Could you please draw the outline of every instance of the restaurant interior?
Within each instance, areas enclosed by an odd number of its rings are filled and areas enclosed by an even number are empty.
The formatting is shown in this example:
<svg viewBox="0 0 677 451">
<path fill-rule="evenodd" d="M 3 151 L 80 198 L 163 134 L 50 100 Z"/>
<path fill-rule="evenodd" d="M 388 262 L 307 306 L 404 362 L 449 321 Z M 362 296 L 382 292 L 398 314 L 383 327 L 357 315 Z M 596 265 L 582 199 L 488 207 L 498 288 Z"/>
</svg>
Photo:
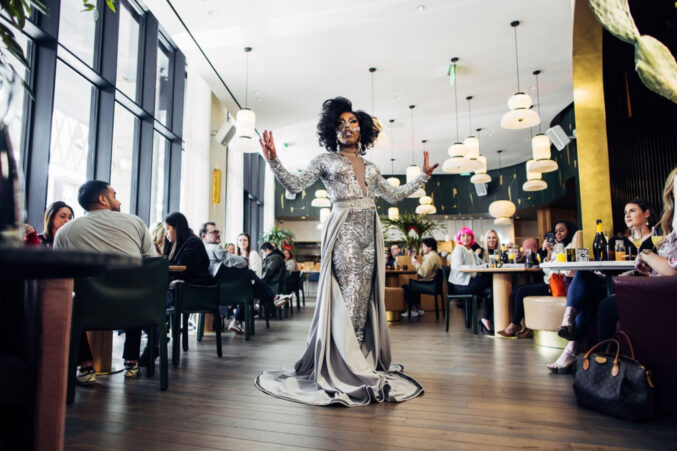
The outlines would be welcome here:
<svg viewBox="0 0 677 451">
<path fill-rule="evenodd" d="M 677 3 L 671 0 L 361 0 L 327 1 L 32 0 L 0 3 L 0 31 L 4 44 L 0 66 L 0 309 L 0 449 L 382 449 L 617 448 L 672 449 L 677 442 L 677 372 L 672 314 L 677 315 L 677 171 Z M 369 405 L 320 407 L 263 389 L 258 375 L 266 369 L 291 368 L 312 338 L 343 264 L 326 249 L 346 201 L 331 186 L 339 176 L 325 169 L 308 176 L 329 155 L 318 125 L 325 101 L 341 96 L 369 117 L 356 128 L 363 135 L 371 123 L 379 136 L 361 148 L 366 175 L 349 174 L 364 195 L 375 193 L 376 230 L 374 268 L 366 268 L 375 315 L 384 316 L 392 357 L 423 390 L 407 402 L 383 402 L 373 393 Z M 206 279 L 193 281 L 193 263 L 176 257 L 194 234 L 210 256 L 227 254 Z M 108 243 L 97 253 L 80 219 L 94 217 L 92 203 L 126 217 L 136 234 L 109 222 L 95 232 Z M 83 188 L 95 179 L 114 194 L 83 202 Z M 277 162 L 268 161 L 264 131 L 273 131 Z M 274 253 L 284 256 L 280 277 L 272 281 L 269 270 Z M 133 327 L 142 338 L 138 354 L 129 353 Z M 126 253 L 122 240 L 140 240 L 141 252 Z M 417 184 L 396 203 L 387 195 Z M 336 122 L 339 153 L 346 126 Z M 227 263 L 231 256 L 243 260 L 242 268 Z M 288 180 L 305 180 L 302 190 Z"/>
</svg>

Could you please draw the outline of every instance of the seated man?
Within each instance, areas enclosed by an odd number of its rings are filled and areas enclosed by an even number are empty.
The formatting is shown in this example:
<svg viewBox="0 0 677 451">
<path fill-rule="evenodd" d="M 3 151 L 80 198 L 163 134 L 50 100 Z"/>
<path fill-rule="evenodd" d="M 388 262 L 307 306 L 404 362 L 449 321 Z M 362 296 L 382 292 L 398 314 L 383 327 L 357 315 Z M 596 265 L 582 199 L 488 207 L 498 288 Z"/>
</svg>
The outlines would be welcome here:
<svg viewBox="0 0 677 451">
<path fill-rule="evenodd" d="M 423 238 L 422 243 L 424 254 L 421 264 L 418 261 L 416 256 L 412 256 L 412 265 L 417 269 L 418 281 L 433 281 L 438 269 L 442 268 L 442 261 L 440 257 L 437 253 L 437 241 L 433 238 Z M 420 295 L 412 290 L 410 284 L 406 284 L 402 286 L 404 292 L 404 296 L 409 307 L 409 311 L 402 314 L 402 316 L 408 316 L 414 318 L 419 316 L 423 316 L 424 312 L 420 304 Z"/>
<path fill-rule="evenodd" d="M 272 290 L 278 291 L 286 276 L 286 267 L 283 255 L 279 252 L 276 252 L 271 243 L 265 241 L 260 248 L 264 257 L 262 265 L 262 279 Z M 283 304 L 288 301 L 288 297 L 284 299 L 280 297 L 275 302 L 276 307 Z"/>
<path fill-rule="evenodd" d="M 210 272 L 215 275 L 218 265 L 222 264 L 227 267 L 242 268 L 248 268 L 248 262 L 244 257 L 232 254 L 225 250 L 220 244 L 221 240 L 220 233 L 214 222 L 205 222 L 200 229 L 200 236 L 204 244 L 210 260 Z M 258 298 L 268 304 L 273 302 L 279 298 L 256 274 L 253 270 L 249 270 L 250 279 L 252 280 L 254 297 Z M 230 323 L 227 329 L 239 335 L 245 334 L 241 324 L 244 319 L 244 310 L 242 305 L 238 305 L 234 314 L 234 318 Z M 284 297 L 288 299 L 290 295 Z"/>
<path fill-rule="evenodd" d="M 142 220 L 136 216 L 120 212 L 120 203 L 116 198 L 116 193 L 105 181 L 90 180 L 84 183 L 78 190 L 78 202 L 86 211 L 85 215 L 69 222 L 59 229 L 54 240 L 54 249 L 82 250 L 119 254 L 139 257 L 156 257 L 157 253 L 148 229 Z M 141 329 L 127 329 L 123 355 L 125 362 L 125 377 L 136 377 L 141 373 L 138 365 L 141 339 Z M 86 384 L 95 382 L 96 378 L 91 353 L 85 332 L 81 338 L 79 359 L 80 367 L 77 373 L 77 382 Z"/>
</svg>

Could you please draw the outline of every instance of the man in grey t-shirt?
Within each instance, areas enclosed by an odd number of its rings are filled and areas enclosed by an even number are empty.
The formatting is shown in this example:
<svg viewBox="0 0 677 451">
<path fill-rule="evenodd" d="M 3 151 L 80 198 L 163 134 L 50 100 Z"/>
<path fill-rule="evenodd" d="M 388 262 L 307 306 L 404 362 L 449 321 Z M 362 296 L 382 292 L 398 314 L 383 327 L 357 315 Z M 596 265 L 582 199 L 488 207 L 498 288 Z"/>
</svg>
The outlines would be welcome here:
<svg viewBox="0 0 677 451">
<path fill-rule="evenodd" d="M 151 236 L 145 224 L 139 217 L 120 212 L 120 203 L 116 198 L 116 192 L 104 181 L 90 180 L 84 183 L 78 190 L 78 202 L 86 211 L 85 215 L 66 224 L 58 230 L 54 243 L 54 250 L 63 249 L 80 250 L 119 254 L 140 257 L 153 257 L 157 255 Z M 125 362 L 125 377 L 136 377 L 141 373 L 138 365 L 141 337 L 141 329 L 127 329 L 123 355 Z M 77 382 L 84 384 L 95 382 L 96 376 L 93 368 L 91 351 L 84 332 L 81 338 L 79 361 L 80 365 L 77 375 Z"/>
</svg>

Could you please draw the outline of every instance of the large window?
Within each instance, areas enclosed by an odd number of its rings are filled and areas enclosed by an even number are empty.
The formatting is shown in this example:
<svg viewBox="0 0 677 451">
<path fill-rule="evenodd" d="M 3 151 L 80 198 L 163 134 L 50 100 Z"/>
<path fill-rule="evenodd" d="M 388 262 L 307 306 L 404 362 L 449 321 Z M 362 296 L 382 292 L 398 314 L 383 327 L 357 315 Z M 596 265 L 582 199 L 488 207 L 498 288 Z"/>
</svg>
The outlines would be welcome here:
<svg viewBox="0 0 677 451">
<path fill-rule="evenodd" d="M 17 78 L 13 89 L 11 93 L 10 114 L 8 130 L 18 167 L 21 167 L 22 151 L 24 138 L 23 127 L 24 118 L 27 102 L 30 98 L 22 85 L 21 80 Z M 8 57 L 7 62 L 13 66 L 18 75 L 25 80 L 28 80 L 29 73 L 19 60 L 13 56 L 10 52 L 5 52 Z M 25 55 L 30 58 L 29 51 L 29 40 L 21 33 L 15 33 L 15 39 L 22 49 Z"/>
<path fill-rule="evenodd" d="M 111 178 L 110 183 L 117 193 L 117 198 L 121 203 L 121 211 L 131 213 L 132 188 L 132 171 L 134 167 L 133 156 L 134 158 L 134 144 L 137 138 L 138 120 L 134 115 L 121 105 L 116 103 L 115 112 L 111 166 Z"/>
<path fill-rule="evenodd" d="M 163 221 L 166 209 L 165 206 L 165 196 L 166 186 L 165 184 L 168 141 L 159 133 L 155 132 L 153 147 L 152 172 L 151 183 L 151 206 L 150 223 L 152 224 Z"/>
<path fill-rule="evenodd" d="M 80 208 L 77 202 L 77 193 L 79 186 L 87 180 L 87 175 L 90 135 L 91 103 L 94 87 L 82 77 L 63 63 L 57 62 L 52 128 L 49 158 L 49 171 L 47 204 L 57 200 L 63 200 L 75 209 Z"/>
<path fill-rule="evenodd" d="M 94 63 L 96 26 L 99 21 L 95 21 L 93 13 L 83 13 L 83 4 L 82 0 L 61 0 L 60 10 L 59 31 L 59 43 L 87 64 L 93 67 Z"/>
<path fill-rule="evenodd" d="M 137 80 L 138 76 L 140 35 L 141 28 L 140 19 L 132 8 L 127 2 L 123 2 L 119 8 L 120 20 L 119 29 L 118 52 L 116 87 L 133 100 L 138 100 Z"/>
<path fill-rule="evenodd" d="M 31 17 L 33 24 L 24 30 L 32 47 L 31 87 L 36 94 L 22 125 L 12 130 L 12 138 L 20 143 L 22 126 L 27 137 L 23 155 L 26 175 L 28 223 L 40 224 L 47 203 L 57 200 L 64 200 L 78 210 L 77 190 L 85 180 L 96 179 L 109 182 L 116 190 L 123 211 L 138 215 L 146 222 L 161 220 L 171 206 L 178 205 L 180 196 L 180 180 L 171 180 L 180 176 L 183 102 L 175 102 L 175 96 L 182 101 L 185 76 L 185 57 L 163 33 L 157 19 L 135 0 L 115 1 L 116 11 L 109 10 L 106 0 L 96 0 L 99 14 L 97 19 L 91 11 L 83 11 L 83 0 L 44 0 L 48 10 L 56 13 Z"/>
</svg>

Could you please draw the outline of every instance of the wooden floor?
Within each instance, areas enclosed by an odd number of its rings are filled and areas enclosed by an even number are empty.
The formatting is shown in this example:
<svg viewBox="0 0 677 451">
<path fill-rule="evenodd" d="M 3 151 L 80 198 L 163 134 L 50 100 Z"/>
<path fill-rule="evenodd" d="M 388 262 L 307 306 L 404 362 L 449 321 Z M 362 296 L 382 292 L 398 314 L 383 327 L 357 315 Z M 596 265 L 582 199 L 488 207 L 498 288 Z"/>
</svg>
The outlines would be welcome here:
<svg viewBox="0 0 677 451">
<path fill-rule="evenodd" d="M 169 390 L 160 393 L 158 376 L 125 381 L 122 374 L 99 378 L 93 387 L 77 388 L 75 403 L 67 407 L 66 449 L 78 450 L 107 449 L 158 449 L 162 450 L 211 449 L 261 450 L 272 449 L 338 449 L 363 450 L 398 449 L 489 449 L 523 447 L 543 449 L 607 448 L 677 449 L 677 417 L 662 416 L 647 424 L 633 424 L 577 408 L 570 376 L 548 374 L 544 365 L 558 355 L 558 350 L 536 347 L 531 340 L 507 340 L 473 335 L 463 328 L 461 311 L 453 306 L 451 331 L 445 334 L 442 320 L 436 322 L 431 312 L 421 320 L 404 321 L 390 326 L 394 362 L 403 363 L 407 372 L 426 388 L 423 396 L 401 404 L 380 403 L 358 408 L 308 406 L 277 399 L 264 394 L 254 387 L 253 380 L 262 369 L 291 366 L 303 349 L 314 306 L 311 302 L 300 313 L 289 319 L 272 322 L 268 331 L 263 322 L 257 322 L 257 334 L 250 343 L 224 332 L 224 358 L 216 357 L 214 335 L 207 335 L 201 344 L 193 338 L 179 368 L 170 368 Z"/>
</svg>

